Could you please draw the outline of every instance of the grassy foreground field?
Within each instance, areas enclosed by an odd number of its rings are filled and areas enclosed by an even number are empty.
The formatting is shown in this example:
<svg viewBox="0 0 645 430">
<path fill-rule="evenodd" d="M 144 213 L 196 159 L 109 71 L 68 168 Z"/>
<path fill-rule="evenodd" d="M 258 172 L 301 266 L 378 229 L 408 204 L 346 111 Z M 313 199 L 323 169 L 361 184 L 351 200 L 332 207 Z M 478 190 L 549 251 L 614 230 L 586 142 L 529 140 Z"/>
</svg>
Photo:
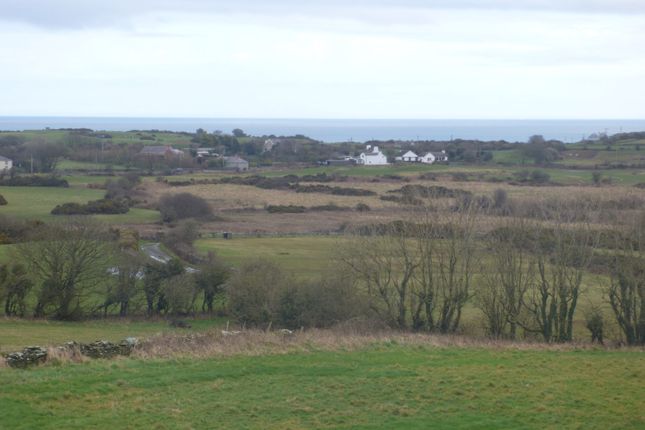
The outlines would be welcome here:
<svg viewBox="0 0 645 430">
<path fill-rule="evenodd" d="M 389 340 L 356 349 L 330 351 L 316 350 L 278 355 L 244 356 L 209 359 L 148 360 L 128 359 L 39 368 L 27 371 L 0 369 L 0 427 L 17 429 L 132 428 L 181 429 L 202 428 L 293 429 L 307 428 L 400 429 L 543 428 L 627 429 L 645 427 L 645 384 L 645 360 L 641 351 L 553 351 L 476 347 L 436 347 L 420 344 L 403 344 Z"/>
</svg>

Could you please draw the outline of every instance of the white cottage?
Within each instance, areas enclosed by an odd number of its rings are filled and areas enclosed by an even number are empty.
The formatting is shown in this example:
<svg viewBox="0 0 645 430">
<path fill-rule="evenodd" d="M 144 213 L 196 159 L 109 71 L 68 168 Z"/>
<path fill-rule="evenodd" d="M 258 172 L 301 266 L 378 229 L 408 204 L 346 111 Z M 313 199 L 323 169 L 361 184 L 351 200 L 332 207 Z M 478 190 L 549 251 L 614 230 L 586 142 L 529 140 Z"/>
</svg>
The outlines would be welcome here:
<svg viewBox="0 0 645 430">
<path fill-rule="evenodd" d="M 448 157 L 444 150 L 443 150 L 439 153 L 430 153 L 432 152 L 427 153 L 421 157 L 419 157 L 419 161 L 426 164 L 432 164 L 436 162 L 446 162 L 448 161 Z"/>
<path fill-rule="evenodd" d="M 420 158 L 417 154 L 412 151 L 407 151 L 406 153 L 401 156 L 396 158 L 397 161 L 408 162 L 418 162 Z"/>
<path fill-rule="evenodd" d="M 387 158 L 379 149 L 377 146 L 371 147 L 373 146 L 367 144 L 366 151 L 360 154 L 359 158 L 360 164 L 367 165 L 388 165 Z"/>
<path fill-rule="evenodd" d="M 0 172 L 5 172 L 11 170 L 13 166 L 12 161 L 11 159 L 1 156 L 0 157 Z"/>
</svg>

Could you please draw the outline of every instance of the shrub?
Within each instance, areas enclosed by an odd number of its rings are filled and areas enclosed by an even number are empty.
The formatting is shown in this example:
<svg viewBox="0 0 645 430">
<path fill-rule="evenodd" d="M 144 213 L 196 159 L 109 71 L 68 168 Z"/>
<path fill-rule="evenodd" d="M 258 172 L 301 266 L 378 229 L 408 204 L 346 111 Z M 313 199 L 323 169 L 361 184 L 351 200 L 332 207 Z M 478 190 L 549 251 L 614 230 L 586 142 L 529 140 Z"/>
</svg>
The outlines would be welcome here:
<svg viewBox="0 0 645 430">
<path fill-rule="evenodd" d="M 260 259 L 245 263 L 230 281 L 227 289 L 229 310 L 239 323 L 249 326 L 261 326 L 273 321 L 276 317 L 276 312 L 280 291 L 286 288 L 291 281 L 278 265 L 270 261 Z"/>
<path fill-rule="evenodd" d="M 53 176 L 43 177 L 45 176 L 17 176 L 12 178 L 8 178 L 0 180 L 0 186 L 28 186 L 51 187 L 61 187 L 68 188 L 69 184 L 66 180 Z"/>
<path fill-rule="evenodd" d="M 314 211 L 346 211 L 351 210 L 351 207 L 339 206 L 333 203 L 328 203 L 330 204 L 309 207 L 309 210 Z"/>
<path fill-rule="evenodd" d="M 549 182 L 550 180 L 550 175 L 543 171 L 539 170 L 535 170 L 531 172 L 530 178 L 531 182 L 532 182 L 536 184 L 545 184 Z"/>
<path fill-rule="evenodd" d="M 369 211 L 371 210 L 370 206 L 364 203 L 358 203 L 355 208 L 358 212 L 364 212 Z"/>
<path fill-rule="evenodd" d="M 162 218 L 165 222 L 169 222 L 187 218 L 208 219 L 212 217 L 212 209 L 206 200 L 202 198 L 189 193 L 181 193 L 177 194 L 166 194 L 161 197 L 159 201 L 158 208 L 161 213 Z"/>
<path fill-rule="evenodd" d="M 175 315 L 186 315 L 194 312 L 195 302 L 197 298 L 198 290 L 196 286 L 194 276 L 190 274 L 181 274 L 162 281 L 160 290 L 165 300 L 166 306 L 169 313 Z"/>
<path fill-rule="evenodd" d="M 245 264 L 229 283 L 227 291 L 229 310 L 242 325 L 266 327 L 270 322 L 276 326 L 294 329 L 302 327 L 327 327 L 360 316 L 368 315 L 367 301 L 360 298 L 358 289 L 352 284 L 351 279 L 338 272 L 319 280 L 306 283 L 296 282 L 275 263 L 265 260 L 256 260 Z"/>
<path fill-rule="evenodd" d="M 270 213 L 304 213 L 307 209 L 303 206 L 289 205 L 270 205 L 265 208 Z"/>
<path fill-rule="evenodd" d="M 5 196 L 0 195 L 0 206 L 3 206 L 8 204 L 7 200 L 3 197 Z"/>
<path fill-rule="evenodd" d="M 497 189 L 494 191 L 493 198 L 493 206 L 498 209 L 500 209 L 506 207 L 508 200 L 508 195 L 505 189 Z"/>
<path fill-rule="evenodd" d="M 72 202 L 56 206 L 51 212 L 52 215 L 79 215 L 102 214 L 121 214 L 129 212 L 129 202 L 124 199 L 115 200 L 109 199 L 99 199 L 101 200 L 91 201 L 85 204 L 74 203 Z"/>
</svg>

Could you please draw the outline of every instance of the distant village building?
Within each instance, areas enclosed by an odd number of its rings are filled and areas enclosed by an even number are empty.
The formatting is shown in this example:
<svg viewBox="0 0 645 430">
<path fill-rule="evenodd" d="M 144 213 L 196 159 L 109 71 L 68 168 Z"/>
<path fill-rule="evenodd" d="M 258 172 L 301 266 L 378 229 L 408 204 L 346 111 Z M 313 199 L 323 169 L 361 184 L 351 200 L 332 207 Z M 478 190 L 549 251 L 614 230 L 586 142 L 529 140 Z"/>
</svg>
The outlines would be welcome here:
<svg viewBox="0 0 645 430">
<path fill-rule="evenodd" d="M 0 172 L 6 172 L 12 169 L 13 165 L 12 163 L 13 163 L 11 159 L 1 156 L 0 157 Z"/>
<path fill-rule="evenodd" d="M 354 157 L 351 157 L 347 156 L 342 158 L 336 159 L 331 159 L 321 162 L 320 164 L 324 165 L 335 166 L 343 166 L 354 165 L 358 164 L 358 159 Z"/>
<path fill-rule="evenodd" d="M 396 161 L 411 162 L 418 162 L 420 157 L 415 153 L 412 151 L 407 151 L 406 153 L 401 156 L 395 158 Z"/>
<path fill-rule="evenodd" d="M 223 157 L 223 164 L 225 169 L 235 170 L 240 171 L 246 171 L 249 169 L 249 165 L 248 161 L 243 159 L 238 156 L 233 156 L 229 157 Z"/>
<path fill-rule="evenodd" d="M 380 165 L 388 165 L 387 157 L 381 152 L 377 146 L 372 147 L 371 145 L 366 145 L 366 152 L 361 153 L 359 157 L 359 163 L 363 165 L 369 166 Z"/>
<path fill-rule="evenodd" d="M 171 146 L 150 146 L 144 146 L 139 155 L 143 157 L 154 158 L 172 158 L 176 157 L 179 158 L 183 158 L 184 152 L 180 150 L 172 148 Z"/>
<path fill-rule="evenodd" d="M 432 164 L 436 162 L 448 162 L 448 157 L 444 149 L 442 152 L 436 153 L 429 152 L 424 155 L 419 156 L 412 151 L 408 151 L 401 156 L 396 157 L 396 161 L 403 162 L 407 162 L 414 163 L 418 162 L 426 164 Z"/>
<path fill-rule="evenodd" d="M 280 143 L 280 141 L 276 139 L 267 139 L 264 141 L 263 148 L 263 152 L 270 152 L 274 147 Z"/>
<path fill-rule="evenodd" d="M 220 154 L 216 153 L 214 148 L 198 148 L 195 152 L 196 156 L 199 158 L 214 157 L 218 157 L 219 155 Z"/>
</svg>

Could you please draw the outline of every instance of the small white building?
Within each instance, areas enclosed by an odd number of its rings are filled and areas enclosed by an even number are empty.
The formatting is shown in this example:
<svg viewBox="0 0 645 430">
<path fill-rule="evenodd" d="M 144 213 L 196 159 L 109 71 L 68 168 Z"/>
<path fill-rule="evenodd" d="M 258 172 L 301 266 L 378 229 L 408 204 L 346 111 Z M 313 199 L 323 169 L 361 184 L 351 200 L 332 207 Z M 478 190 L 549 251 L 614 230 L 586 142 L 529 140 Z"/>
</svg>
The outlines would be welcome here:
<svg viewBox="0 0 645 430">
<path fill-rule="evenodd" d="M 13 165 L 11 159 L 1 156 L 0 157 L 0 172 L 6 172 L 12 169 Z"/>
<path fill-rule="evenodd" d="M 367 144 L 366 151 L 360 154 L 359 159 L 360 164 L 365 165 L 388 165 L 387 157 L 381 152 L 377 146 L 371 147 L 373 146 Z"/>
<path fill-rule="evenodd" d="M 418 162 L 420 157 L 415 153 L 412 151 L 407 151 L 406 153 L 401 156 L 397 157 L 396 156 L 396 161 L 409 162 Z"/>
<path fill-rule="evenodd" d="M 239 171 L 246 171 L 249 169 L 249 165 L 248 161 L 243 159 L 238 156 L 232 156 L 230 157 L 223 157 L 224 168 L 227 169 Z"/>
<path fill-rule="evenodd" d="M 273 148 L 280 143 L 279 140 L 275 139 L 267 139 L 264 141 L 263 148 L 263 152 L 268 152 L 272 151 Z"/>
<path fill-rule="evenodd" d="M 427 153 L 421 157 L 419 157 L 419 161 L 422 163 L 428 164 L 432 164 L 436 162 L 446 162 L 448 161 L 448 157 L 444 150 L 443 150 L 439 153 L 430 153 L 432 152 Z"/>
<path fill-rule="evenodd" d="M 208 157 L 219 157 L 219 154 L 215 152 L 215 148 L 198 148 L 195 152 L 197 157 L 205 158 Z"/>
</svg>

